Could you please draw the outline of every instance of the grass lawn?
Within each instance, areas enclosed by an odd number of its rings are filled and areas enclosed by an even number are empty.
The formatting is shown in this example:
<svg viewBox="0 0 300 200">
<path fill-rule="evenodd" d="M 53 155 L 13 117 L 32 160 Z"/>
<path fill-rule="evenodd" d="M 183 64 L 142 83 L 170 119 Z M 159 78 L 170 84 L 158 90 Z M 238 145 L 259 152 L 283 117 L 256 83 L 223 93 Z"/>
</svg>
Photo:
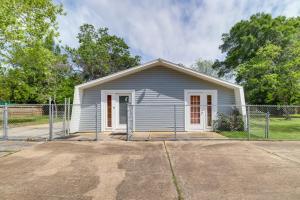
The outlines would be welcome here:
<svg viewBox="0 0 300 200">
<path fill-rule="evenodd" d="M 248 134 L 247 132 L 239 131 L 224 131 L 220 133 L 222 135 L 229 138 L 241 139 L 245 138 L 244 139 L 248 138 Z M 250 137 L 252 139 L 257 139 L 262 138 L 256 135 L 251 134 Z"/>
<path fill-rule="evenodd" d="M 48 123 L 49 121 L 49 117 L 46 115 L 42 115 L 44 116 L 24 116 L 10 117 L 8 121 L 8 125 L 10 128 L 15 127 L 25 126 L 29 125 L 44 124 Z M 3 124 L 3 122 L 1 118 L 0 121 L 0 128 Z"/>
<path fill-rule="evenodd" d="M 269 137 L 272 139 L 295 139 L 300 140 L 300 118 L 293 118 L 289 120 L 287 120 L 283 118 L 270 118 L 270 133 Z"/>
<path fill-rule="evenodd" d="M 269 138 L 272 139 L 300 140 L 300 118 L 293 118 L 289 120 L 284 119 L 286 118 L 271 117 L 270 120 L 269 134 Z M 250 134 L 251 132 L 250 138 L 253 139 L 264 139 L 265 135 L 265 119 L 261 117 L 256 117 L 258 118 L 251 118 L 250 125 Z M 225 131 L 221 132 L 221 134 L 229 138 L 248 138 L 248 134 L 247 132 L 239 131 L 234 132 L 230 131 Z"/>
</svg>

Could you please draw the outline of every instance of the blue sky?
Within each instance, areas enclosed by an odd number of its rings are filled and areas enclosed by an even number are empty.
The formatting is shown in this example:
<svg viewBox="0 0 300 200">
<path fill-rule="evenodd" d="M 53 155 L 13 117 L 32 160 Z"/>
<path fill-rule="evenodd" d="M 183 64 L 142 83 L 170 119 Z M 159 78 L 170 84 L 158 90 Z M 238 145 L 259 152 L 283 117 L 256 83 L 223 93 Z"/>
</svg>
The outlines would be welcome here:
<svg viewBox="0 0 300 200">
<path fill-rule="evenodd" d="M 272 13 L 273 16 L 283 15 L 291 17 L 300 15 L 300 0 L 199 0 L 140 0 L 54 0 L 58 3 L 62 3 L 67 14 L 58 18 L 59 23 L 60 39 L 63 45 L 68 45 L 74 47 L 78 45 L 76 37 L 79 30 L 79 26 L 85 23 L 90 23 L 97 27 L 108 27 L 110 33 L 123 38 L 131 48 L 131 53 L 142 56 L 142 62 L 146 62 L 158 58 L 163 58 L 178 63 L 189 65 L 193 64 L 198 58 L 209 59 L 223 58 L 224 57 L 218 47 L 221 43 L 221 34 L 229 31 L 231 26 L 242 19 L 246 19 L 253 14 L 259 12 L 263 12 Z"/>
</svg>

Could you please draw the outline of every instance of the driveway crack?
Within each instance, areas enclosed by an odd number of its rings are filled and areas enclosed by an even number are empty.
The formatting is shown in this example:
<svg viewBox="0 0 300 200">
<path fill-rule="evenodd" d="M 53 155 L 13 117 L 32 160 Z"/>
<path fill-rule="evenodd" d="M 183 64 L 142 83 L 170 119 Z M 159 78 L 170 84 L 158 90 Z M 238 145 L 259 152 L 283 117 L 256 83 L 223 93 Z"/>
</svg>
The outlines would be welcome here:
<svg viewBox="0 0 300 200">
<path fill-rule="evenodd" d="M 279 154 L 272 151 L 266 149 L 262 147 L 256 147 L 259 149 L 266 152 L 267 153 L 268 153 L 277 157 L 281 159 L 289 161 L 295 163 L 299 165 L 300 163 L 300 162 L 297 161 L 289 158 L 285 156 L 283 156 Z"/>
<path fill-rule="evenodd" d="M 173 183 L 176 189 L 177 194 L 178 198 L 178 200 L 184 200 L 183 196 L 182 191 L 177 180 L 177 178 L 174 171 L 172 163 L 170 157 L 165 141 L 163 141 L 164 146 L 167 157 L 169 164 L 172 176 Z"/>
</svg>

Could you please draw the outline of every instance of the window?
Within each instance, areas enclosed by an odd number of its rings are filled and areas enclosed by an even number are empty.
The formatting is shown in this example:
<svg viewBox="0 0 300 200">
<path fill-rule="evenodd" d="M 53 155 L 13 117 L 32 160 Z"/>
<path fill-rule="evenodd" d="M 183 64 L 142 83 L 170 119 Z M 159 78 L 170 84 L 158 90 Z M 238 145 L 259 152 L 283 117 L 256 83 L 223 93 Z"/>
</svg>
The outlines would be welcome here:
<svg viewBox="0 0 300 200">
<path fill-rule="evenodd" d="M 190 109 L 190 123 L 193 124 L 200 124 L 200 96 L 192 96 L 194 95 L 190 96 L 190 105 L 191 103 L 190 107 L 191 111 Z"/>
<path fill-rule="evenodd" d="M 119 124 L 126 124 L 127 120 L 127 105 L 129 102 L 129 96 L 119 96 Z"/>
<path fill-rule="evenodd" d="M 112 127 L 112 95 L 107 95 L 107 127 Z"/>
<path fill-rule="evenodd" d="M 207 126 L 211 126 L 212 124 L 212 95 L 207 95 Z"/>
</svg>

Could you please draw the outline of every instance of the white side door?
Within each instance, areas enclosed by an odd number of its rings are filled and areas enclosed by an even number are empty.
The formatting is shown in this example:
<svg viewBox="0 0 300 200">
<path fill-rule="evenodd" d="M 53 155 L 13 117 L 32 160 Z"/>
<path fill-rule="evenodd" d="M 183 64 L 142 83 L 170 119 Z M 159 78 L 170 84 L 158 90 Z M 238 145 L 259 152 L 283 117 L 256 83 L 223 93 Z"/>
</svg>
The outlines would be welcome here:
<svg viewBox="0 0 300 200">
<path fill-rule="evenodd" d="M 213 130 L 213 121 L 216 119 L 217 115 L 217 91 L 215 90 L 185 90 L 185 100 L 186 104 L 185 111 L 185 130 L 188 131 L 209 131 Z"/>
</svg>

